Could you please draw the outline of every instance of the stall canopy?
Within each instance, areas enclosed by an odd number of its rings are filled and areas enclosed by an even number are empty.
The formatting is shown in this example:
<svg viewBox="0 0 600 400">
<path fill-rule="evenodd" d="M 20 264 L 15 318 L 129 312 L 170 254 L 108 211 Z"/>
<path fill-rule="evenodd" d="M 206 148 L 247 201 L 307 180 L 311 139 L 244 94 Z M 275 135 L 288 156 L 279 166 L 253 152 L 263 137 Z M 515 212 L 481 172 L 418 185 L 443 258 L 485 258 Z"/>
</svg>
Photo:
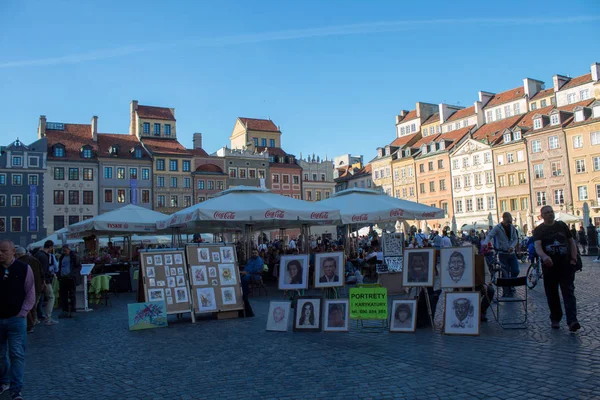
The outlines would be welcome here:
<svg viewBox="0 0 600 400">
<path fill-rule="evenodd" d="M 343 224 L 365 224 L 381 222 L 389 222 L 399 220 L 420 220 L 444 218 L 444 210 L 437 208 L 428 206 L 418 203 L 392 197 L 372 190 L 356 188 L 352 188 L 337 193 L 331 198 L 319 202 L 320 205 L 333 209 L 339 209 L 341 214 Z"/>
<path fill-rule="evenodd" d="M 126 235 L 136 233 L 151 233 L 156 231 L 156 222 L 168 216 L 167 215 L 142 207 L 130 204 L 120 208 L 80 222 L 69 226 L 68 231 L 69 238 L 85 236 L 92 233 L 111 235 Z"/>
<path fill-rule="evenodd" d="M 55 246 L 61 246 L 63 243 L 63 235 L 66 235 L 67 231 L 67 228 L 62 228 L 45 238 L 30 244 L 26 247 L 29 249 L 41 248 L 48 239 L 54 242 Z M 84 240 L 76 238 L 74 239 L 70 239 L 66 241 L 66 244 L 73 245 L 78 243 L 82 243 Z"/>
<path fill-rule="evenodd" d="M 306 202 L 270 192 L 270 190 L 253 187 L 240 186 L 219 193 L 216 197 L 177 212 L 161 220 L 156 224 L 159 230 L 174 228 L 179 228 L 183 231 L 190 230 L 197 230 L 218 232 L 227 228 L 241 229 L 246 225 L 253 225 L 255 229 L 298 227 L 302 225 L 330 225 L 339 223 L 341 213 L 335 208 L 326 206 L 321 202 Z"/>
<path fill-rule="evenodd" d="M 485 221 L 483 220 L 481 221 L 477 221 L 470 224 L 466 224 L 461 227 L 461 231 L 466 231 L 468 232 L 472 230 L 488 230 L 490 226 L 489 221 Z M 490 225 L 493 226 L 495 225 Z"/>
<path fill-rule="evenodd" d="M 563 223 L 570 224 L 576 223 L 582 221 L 582 218 L 573 215 L 565 212 L 555 212 L 555 220 L 565 222 Z M 542 222 L 543 224 L 543 219 L 538 219 L 536 222 L 536 226 L 541 224 Z"/>
</svg>

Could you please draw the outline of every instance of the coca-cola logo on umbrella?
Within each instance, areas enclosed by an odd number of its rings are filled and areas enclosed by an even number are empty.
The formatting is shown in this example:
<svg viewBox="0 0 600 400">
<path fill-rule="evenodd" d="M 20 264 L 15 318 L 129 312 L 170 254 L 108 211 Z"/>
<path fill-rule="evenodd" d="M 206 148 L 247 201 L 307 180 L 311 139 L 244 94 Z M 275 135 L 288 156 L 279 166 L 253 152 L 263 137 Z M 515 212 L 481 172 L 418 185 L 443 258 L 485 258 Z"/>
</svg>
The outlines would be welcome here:
<svg viewBox="0 0 600 400">
<path fill-rule="evenodd" d="M 223 212 L 218 211 L 213 214 L 214 219 L 227 220 L 231 220 L 235 219 L 235 212 L 228 211 L 224 212 Z"/>
<path fill-rule="evenodd" d="M 265 212 L 265 218 L 270 219 L 283 219 L 285 216 L 285 214 L 283 210 L 269 210 Z"/>
<path fill-rule="evenodd" d="M 353 215 L 352 217 L 352 221 L 355 222 L 367 221 L 368 219 L 368 214 L 362 214 L 358 215 Z"/>
<path fill-rule="evenodd" d="M 404 210 L 400 209 L 392 209 L 390 212 L 390 217 L 402 217 L 404 212 Z"/>
<path fill-rule="evenodd" d="M 426 212 L 422 214 L 422 217 L 425 218 L 433 218 L 437 215 L 436 214 L 435 212 Z"/>
<path fill-rule="evenodd" d="M 190 213 L 191 214 L 187 214 L 185 218 L 185 222 L 188 222 L 192 220 L 192 214 Z"/>
<path fill-rule="evenodd" d="M 328 219 L 328 212 L 312 212 L 310 216 L 310 219 Z"/>
</svg>

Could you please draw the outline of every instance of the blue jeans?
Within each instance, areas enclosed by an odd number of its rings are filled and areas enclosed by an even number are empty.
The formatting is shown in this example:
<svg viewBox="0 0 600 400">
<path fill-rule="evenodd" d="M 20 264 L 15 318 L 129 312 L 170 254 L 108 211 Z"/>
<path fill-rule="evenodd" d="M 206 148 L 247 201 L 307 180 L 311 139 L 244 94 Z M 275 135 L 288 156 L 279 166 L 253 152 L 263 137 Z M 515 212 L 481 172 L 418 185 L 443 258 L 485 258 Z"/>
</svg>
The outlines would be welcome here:
<svg viewBox="0 0 600 400">
<path fill-rule="evenodd" d="M 502 278 L 515 278 L 519 276 L 519 263 L 516 254 L 499 253 L 498 257 L 502 268 Z M 515 289 L 511 288 L 504 287 L 502 291 L 511 291 Z"/>
<path fill-rule="evenodd" d="M 13 394 L 22 391 L 23 383 L 27 329 L 27 318 L 15 317 L 4 319 L 0 319 L 0 384 L 6 384 L 10 383 L 10 389 Z"/>
</svg>

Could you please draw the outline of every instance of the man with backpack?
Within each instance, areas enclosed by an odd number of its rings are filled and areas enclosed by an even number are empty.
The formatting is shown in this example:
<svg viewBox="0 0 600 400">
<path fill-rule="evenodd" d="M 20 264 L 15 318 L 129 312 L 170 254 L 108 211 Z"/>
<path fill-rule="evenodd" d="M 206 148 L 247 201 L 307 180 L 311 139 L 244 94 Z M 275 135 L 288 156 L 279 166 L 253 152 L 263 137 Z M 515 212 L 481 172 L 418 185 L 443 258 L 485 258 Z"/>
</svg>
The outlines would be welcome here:
<svg viewBox="0 0 600 400">
<path fill-rule="evenodd" d="M 562 294 L 567 322 L 570 331 L 575 332 L 582 327 L 577 319 L 576 299 L 574 293 L 574 281 L 577 264 L 577 249 L 575 241 L 568 227 L 564 222 L 555 220 L 554 212 L 551 206 L 543 206 L 540 211 L 544 222 L 535 229 L 533 233 L 536 253 L 542 261 L 544 278 L 544 287 L 550 311 L 551 327 L 558 330 L 563 314 L 559 294 L 559 287 Z"/>
</svg>

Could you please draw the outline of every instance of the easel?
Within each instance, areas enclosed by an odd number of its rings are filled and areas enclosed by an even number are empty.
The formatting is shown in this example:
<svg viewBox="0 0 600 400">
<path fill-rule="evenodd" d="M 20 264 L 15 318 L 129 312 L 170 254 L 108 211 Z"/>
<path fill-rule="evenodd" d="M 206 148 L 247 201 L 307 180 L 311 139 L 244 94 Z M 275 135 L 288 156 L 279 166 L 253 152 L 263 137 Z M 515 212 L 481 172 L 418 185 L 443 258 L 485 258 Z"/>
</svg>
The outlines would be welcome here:
<svg viewBox="0 0 600 400">
<path fill-rule="evenodd" d="M 430 287 L 424 286 L 416 286 L 414 287 L 413 288 L 417 291 L 413 297 L 417 297 L 417 304 L 420 297 L 421 297 L 422 293 L 425 293 L 425 298 L 427 306 L 428 315 L 430 320 L 432 330 L 435 331 L 435 328 L 433 316 L 428 289 Z M 412 293 L 412 289 L 412 287 L 411 290 L 409 293 L 409 298 Z"/>
<path fill-rule="evenodd" d="M 382 324 L 370 325 L 365 325 L 364 323 L 365 319 L 359 318 L 356 319 L 357 328 L 359 332 L 364 333 L 378 332 L 382 332 L 388 329 L 388 319 L 387 317 L 384 319 L 368 319 L 371 321 L 380 321 Z M 377 284 L 361 284 L 357 285 L 357 288 L 382 288 L 381 284 L 375 283 Z"/>
<path fill-rule="evenodd" d="M 297 297 L 298 298 L 304 296 L 304 289 L 296 289 L 294 290 L 284 290 L 283 299 L 286 300 L 290 300 L 293 308 L 295 307 Z"/>
<path fill-rule="evenodd" d="M 324 300 L 325 299 L 339 299 L 340 297 L 338 290 L 338 287 L 329 287 L 327 288 L 323 288 L 322 291 Z"/>
</svg>

